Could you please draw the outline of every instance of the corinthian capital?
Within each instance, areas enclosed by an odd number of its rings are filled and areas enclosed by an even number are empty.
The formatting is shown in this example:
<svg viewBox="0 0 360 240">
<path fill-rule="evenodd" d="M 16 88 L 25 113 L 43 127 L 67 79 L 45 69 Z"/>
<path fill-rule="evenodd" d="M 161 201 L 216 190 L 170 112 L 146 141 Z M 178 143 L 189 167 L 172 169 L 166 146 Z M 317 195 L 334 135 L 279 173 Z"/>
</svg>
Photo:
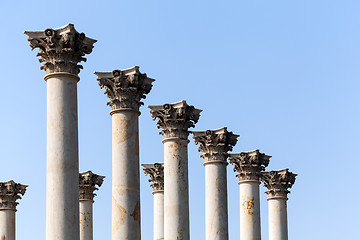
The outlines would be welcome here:
<svg viewBox="0 0 360 240">
<path fill-rule="evenodd" d="M 204 153 L 200 156 L 204 159 L 205 163 L 210 162 L 222 162 L 227 163 L 228 152 L 231 151 L 236 144 L 239 136 L 228 131 L 226 127 L 220 129 L 214 130 L 198 131 L 200 132 L 192 131 L 195 144 L 199 144 L 198 151 Z"/>
<path fill-rule="evenodd" d="M 160 132 L 163 136 L 164 139 L 171 138 L 175 138 L 188 139 L 189 132 L 188 129 L 195 126 L 199 119 L 201 110 L 189 105 L 184 100 L 179 102 L 171 104 L 157 105 L 149 106 L 150 110 L 153 120 L 157 119 L 157 127 L 162 129 Z"/>
<path fill-rule="evenodd" d="M 88 171 L 79 174 L 79 200 L 89 200 L 93 201 L 93 197 L 97 195 L 93 192 L 98 189 L 96 186 L 100 187 L 102 184 L 105 177 L 94 174 L 90 171 Z"/>
<path fill-rule="evenodd" d="M 149 93 L 152 87 L 152 83 L 156 80 L 147 77 L 145 73 L 140 73 L 138 65 L 134 67 L 129 69 L 123 70 L 114 70 L 111 72 L 94 72 L 98 76 L 97 80 L 100 87 L 105 89 L 105 93 L 111 101 L 106 104 L 111 106 L 112 110 L 127 109 L 139 110 L 139 107 L 144 104 L 140 99 L 145 99 L 147 94 Z"/>
<path fill-rule="evenodd" d="M 44 65 L 39 69 L 46 70 L 46 74 L 60 72 L 65 72 L 77 75 L 83 67 L 77 63 L 82 61 L 86 61 L 85 54 L 89 54 L 92 52 L 93 46 L 96 40 L 86 37 L 84 33 L 78 33 L 75 29 L 73 24 L 69 24 L 59 29 L 51 29 L 49 28 L 43 31 L 32 32 L 30 31 L 25 31 L 25 34 L 29 36 L 28 40 L 32 50 L 39 47 L 39 53 L 36 55 L 40 57 L 39 61 Z"/>
<path fill-rule="evenodd" d="M 155 163 L 153 164 L 141 164 L 142 167 L 143 165 L 143 170 L 146 176 L 149 175 L 150 179 L 148 181 L 153 183 L 150 185 L 153 189 L 153 192 L 162 191 L 164 191 L 164 164 L 162 163 Z"/>
<path fill-rule="evenodd" d="M 266 155 L 258 150 L 253 150 L 255 151 L 236 153 L 238 154 L 229 154 L 229 162 L 234 165 L 234 171 L 238 172 L 239 173 L 235 176 L 239 178 L 239 182 L 249 180 L 259 181 L 260 180 L 261 172 L 265 170 L 269 163 L 269 159 L 272 157 Z"/>
<path fill-rule="evenodd" d="M 264 184 L 265 187 L 267 187 L 268 191 L 266 191 L 267 195 L 268 195 L 268 199 L 275 198 L 287 198 L 287 194 L 291 192 L 288 189 L 292 187 L 295 182 L 295 179 L 297 175 L 289 171 L 289 169 L 282 169 L 284 170 L 263 172 L 262 175 L 262 180 Z"/>
<path fill-rule="evenodd" d="M 16 206 L 19 204 L 15 201 L 18 199 L 22 199 L 20 195 L 24 195 L 26 191 L 27 186 L 26 185 L 22 185 L 11 180 L 12 181 L 4 182 L 0 182 L 0 209 L 3 209 L 16 210 Z"/>
</svg>

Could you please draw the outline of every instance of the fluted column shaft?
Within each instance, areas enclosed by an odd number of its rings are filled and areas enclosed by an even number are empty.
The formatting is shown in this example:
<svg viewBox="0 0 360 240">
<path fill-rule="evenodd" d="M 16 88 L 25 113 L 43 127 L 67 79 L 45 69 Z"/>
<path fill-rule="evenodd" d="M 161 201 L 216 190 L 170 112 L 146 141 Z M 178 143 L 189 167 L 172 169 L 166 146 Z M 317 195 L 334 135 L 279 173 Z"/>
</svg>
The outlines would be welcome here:
<svg viewBox="0 0 360 240">
<path fill-rule="evenodd" d="M 70 24 L 60 29 L 48 29 L 38 32 L 25 32 L 29 37 L 29 41 L 31 49 L 40 48 L 39 53 L 36 55 L 42 57 L 39 61 L 43 63 L 42 69 L 46 70 L 45 80 L 47 83 L 47 182 L 46 205 L 46 240 L 79 240 L 79 184 L 78 137 L 77 89 L 77 83 L 79 79 L 78 75 L 82 66 L 77 63 L 86 60 L 84 56 L 92 52 L 93 44 L 97 41 L 86 37 L 84 33 L 78 33 L 72 24 Z"/>
<path fill-rule="evenodd" d="M 130 110 L 126 111 L 113 111 L 112 114 L 112 237 L 113 240 L 137 240 L 141 238 L 140 219 L 140 188 L 139 165 L 139 148 L 138 125 L 138 118 L 139 112 Z"/>
<path fill-rule="evenodd" d="M 178 239 L 185 240 L 190 239 L 189 224 L 189 202 L 188 179 L 188 150 L 187 148 L 188 140 L 176 138 L 172 138 L 163 140 L 164 146 L 164 232 L 165 239 Z"/>
</svg>

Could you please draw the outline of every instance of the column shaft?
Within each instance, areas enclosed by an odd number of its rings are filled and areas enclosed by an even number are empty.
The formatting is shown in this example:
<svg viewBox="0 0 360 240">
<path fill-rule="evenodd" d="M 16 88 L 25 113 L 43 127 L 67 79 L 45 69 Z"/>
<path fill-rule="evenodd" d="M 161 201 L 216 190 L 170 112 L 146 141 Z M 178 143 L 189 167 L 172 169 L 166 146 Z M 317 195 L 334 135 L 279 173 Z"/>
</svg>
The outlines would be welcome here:
<svg viewBox="0 0 360 240">
<path fill-rule="evenodd" d="M 78 148 L 78 128 L 77 105 L 77 84 L 78 78 L 76 75 L 65 73 L 48 74 L 45 78 L 47 81 L 47 183 L 46 206 L 46 240 L 56 240 L 60 239 L 73 240 L 79 239 L 79 197 Z"/>
<path fill-rule="evenodd" d="M 0 210 L 0 240 L 15 240 L 15 210 L 9 210 L 3 209 L 5 210 Z"/>
<path fill-rule="evenodd" d="M 80 212 L 79 211 L 80 223 L 80 240 L 93 240 L 93 201 L 89 200 L 81 200 L 79 204 L 79 208 Z"/>
<path fill-rule="evenodd" d="M 172 138 L 170 139 L 165 139 L 164 141 L 164 215 L 164 231 L 165 229 L 164 238 L 170 240 L 186 240 L 190 239 L 189 226 L 189 203 L 188 180 L 188 153 L 187 148 L 188 140 L 176 138 Z"/>
<path fill-rule="evenodd" d="M 139 147 L 138 124 L 138 118 L 139 112 L 132 110 L 121 110 L 112 112 L 112 215 L 112 240 L 137 240 L 141 239 L 140 219 L 140 189 L 139 166 Z"/>
<path fill-rule="evenodd" d="M 226 166 L 226 162 L 222 163 L 216 162 L 207 162 L 205 165 L 205 190 L 206 198 L 205 196 L 206 206 L 206 240 L 228 240 L 228 219 L 227 196 L 227 181 Z"/>
<path fill-rule="evenodd" d="M 288 240 L 287 214 L 286 198 L 274 198 L 272 199 L 268 199 L 269 215 L 269 240 Z"/>
<path fill-rule="evenodd" d="M 260 182 L 257 181 L 239 181 L 240 189 L 240 240 L 261 240 L 260 212 L 259 186 Z"/>
<path fill-rule="evenodd" d="M 154 240 L 164 240 L 164 192 L 162 191 L 158 191 L 153 193 L 154 197 Z"/>
</svg>

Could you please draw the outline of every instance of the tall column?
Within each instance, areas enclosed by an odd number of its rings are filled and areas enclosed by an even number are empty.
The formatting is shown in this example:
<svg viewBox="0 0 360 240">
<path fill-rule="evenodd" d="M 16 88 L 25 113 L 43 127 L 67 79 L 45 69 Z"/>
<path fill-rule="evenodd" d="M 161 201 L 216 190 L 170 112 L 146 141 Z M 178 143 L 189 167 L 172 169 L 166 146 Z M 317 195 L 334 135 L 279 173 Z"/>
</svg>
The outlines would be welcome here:
<svg viewBox="0 0 360 240">
<path fill-rule="evenodd" d="M 15 240 L 15 218 L 16 206 L 19 204 L 15 201 L 18 199 L 22 199 L 20 195 L 24 195 L 26 190 L 27 186 L 16 183 L 13 181 L 6 182 L 0 182 L 0 240 Z"/>
<path fill-rule="evenodd" d="M 162 129 L 159 133 L 163 135 L 164 151 L 164 239 L 171 240 L 190 240 L 189 225 L 189 201 L 188 178 L 188 151 L 187 146 L 189 141 L 188 138 L 189 133 L 188 129 L 195 126 L 200 116 L 200 110 L 188 105 L 185 100 L 176 103 L 153 106 L 149 106 L 153 120 L 157 119 L 157 126 Z"/>
<path fill-rule="evenodd" d="M 98 77 L 98 82 L 101 88 L 105 88 L 105 92 L 110 100 L 107 104 L 111 106 L 112 126 L 112 240 L 137 240 L 141 239 L 140 215 L 140 186 L 139 163 L 139 148 L 138 117 L 140 114 L 139 107 L 144 104 L 140 101 L 151 91 L 153 79 L 148 78 L 146 74 L 141 74 L 138 67 L 134 67 L 126 70 L 115 70 L 111 72 L 94 72 Z"/>
<path fill-rule="evenodd" d="M 260 208 L 259 188 L 261 173 L 269 163 L 269 159 L 272 157 L 259 152 L 258 150 L 248 152 L 244 152 L 237 154 L 230 154 L 229 162 L 234 165 L 234 171 L 239 173 L 235 176 L 239 178 L 240 192 L 240 240 L 261 240 Z"/>
<path fill-rule="evenodd" d="M 288 189 L 295 183 L 295 179 L 297 175 L 291 172 L 287 169 L 282 169 L 284 170 L 264 172 L 262 175 L 262 180 L 265 186 L 268 190 L 266 192 L 268 196 L 269 218 L 269 240 L 288 240 L 287 212 L 287 194 L 291 192 Z"/>
<path fill-rule="evenodd" d="M 200 156 L 204 159 L 205 173 L 205 205 L 206 209 L 205 213 L 206 225 L 206 240 L 228 240 L 228 216 L 227 193 L 227 164 L 228 151 L 232 151 L 233 146 L 235 146 L 239 136 L 227 131 L 227 128 L 222 128 L 217 130 L 210 130 L 199 132 L 192 131 L 193 137 L 196 144 L 199 144 L 199 151 L 204 153 Z"/>
<path fill-rule="evenodd" d="M 154 204 L 154 220 L 153 222 L 154 240 L 164 240 L 164 167 L 163 163 L 157 163 L 153 164 L 142 164 L 145 175 L 149 175 L 150 177 L 149 182 L 152 182 L 151 187 L 153 188 Z"/>
<path fill-rule="evenodd" d="M 58 29 L 48 29 L 38 32 L 25 32 L 29 37 L 29 42 L 32 49 L 39 48 L 39 61 L 43 63 L 42 69 L 46 70 L 45 80 L 47 83 L 47 182 L 46 205 L 46 240 L 56 240 L 60 239 L 69 240 L 79 240 L 79 184 L 78 141 L 78 122 L 77 99 L 77 82 L 80 80 L 78 75 L 82 67 L 79 63 L 86 60 L 84 56 L 91 53 L 96 40 L 85 37 L 85 33 L 79 33 L 75 30 L 74 25 L 70 24 Z"/>
<path fill-rule="evenodd" d="M 102 184 L 105 177 L 94 174 L 90 171 L 79 173 L 79 215 L 80 221 L 79 219 L 80 231 L 80 240 L 93 240 L 93 210 L 94 196 L 97 196 L 93 191 L 98 190 L 97 185 L 99 188 Z"/>
</svg>

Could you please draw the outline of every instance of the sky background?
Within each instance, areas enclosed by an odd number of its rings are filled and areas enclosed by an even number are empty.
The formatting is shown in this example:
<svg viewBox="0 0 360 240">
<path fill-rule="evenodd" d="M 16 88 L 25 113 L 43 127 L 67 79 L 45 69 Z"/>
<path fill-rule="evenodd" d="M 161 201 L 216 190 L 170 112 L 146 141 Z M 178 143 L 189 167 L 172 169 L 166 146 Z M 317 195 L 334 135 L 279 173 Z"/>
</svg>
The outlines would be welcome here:
<svg viewBox="0 0 360 240">
<path fill-rule="evenodd" d="M 136 65 L 156 81 L 140 110 L 140 163 L 163 162 L 163 147 L 162 140 L 146 106 L 186 100 L 190 104 L 203 110 L 194 130 L 216 129 L 224 126 L 240 136 L 233 153 L 258 149 L 272 157 L 267 170 L 287 168 L 299 175 L 289 195 L 288 208 L 289 240 L 317 240 L 358 239 L 360 216 L 358 181 L 359 177 L 360 93 L 360 0 L 344 0 L 202 1 L 165 1 L 157 0 L 135 1 L 40 1 L 2 1 L 0 5 L 0 65 L 1 79 L 0 110 L 0 181 L 14 180 L 30 186 L 17 208 L 17 240 L 45 240 L 46 154 L 46 83 L 36 56 L 37 49 L 32 52 L 23 32 L 56 28 L 73 23 L 78 31 L 98 40 L 81 73 L 78 85 L 80 171 L 90 170 L 106 178 L 95 199 L 94 208 L 94 239 L 111 239 L 111 119 L 106 97 L 98 86 L 94 72 L 128 68 Z M 189 147 L 190 226 L 192 240 L 205 240 L 204 165 L 191 136 Z M 231 165 L 228 165 L 228 180 L 229 234 L 231 240 L 239 239 L 239 188 Z M 141 214 L 143 240 L 152 240 L 153 197 L 147 179 L 141 171 Z M 265 188 L 261 186 L 262 239 L 268 239 L 267 205 Z"/>
</svg>

